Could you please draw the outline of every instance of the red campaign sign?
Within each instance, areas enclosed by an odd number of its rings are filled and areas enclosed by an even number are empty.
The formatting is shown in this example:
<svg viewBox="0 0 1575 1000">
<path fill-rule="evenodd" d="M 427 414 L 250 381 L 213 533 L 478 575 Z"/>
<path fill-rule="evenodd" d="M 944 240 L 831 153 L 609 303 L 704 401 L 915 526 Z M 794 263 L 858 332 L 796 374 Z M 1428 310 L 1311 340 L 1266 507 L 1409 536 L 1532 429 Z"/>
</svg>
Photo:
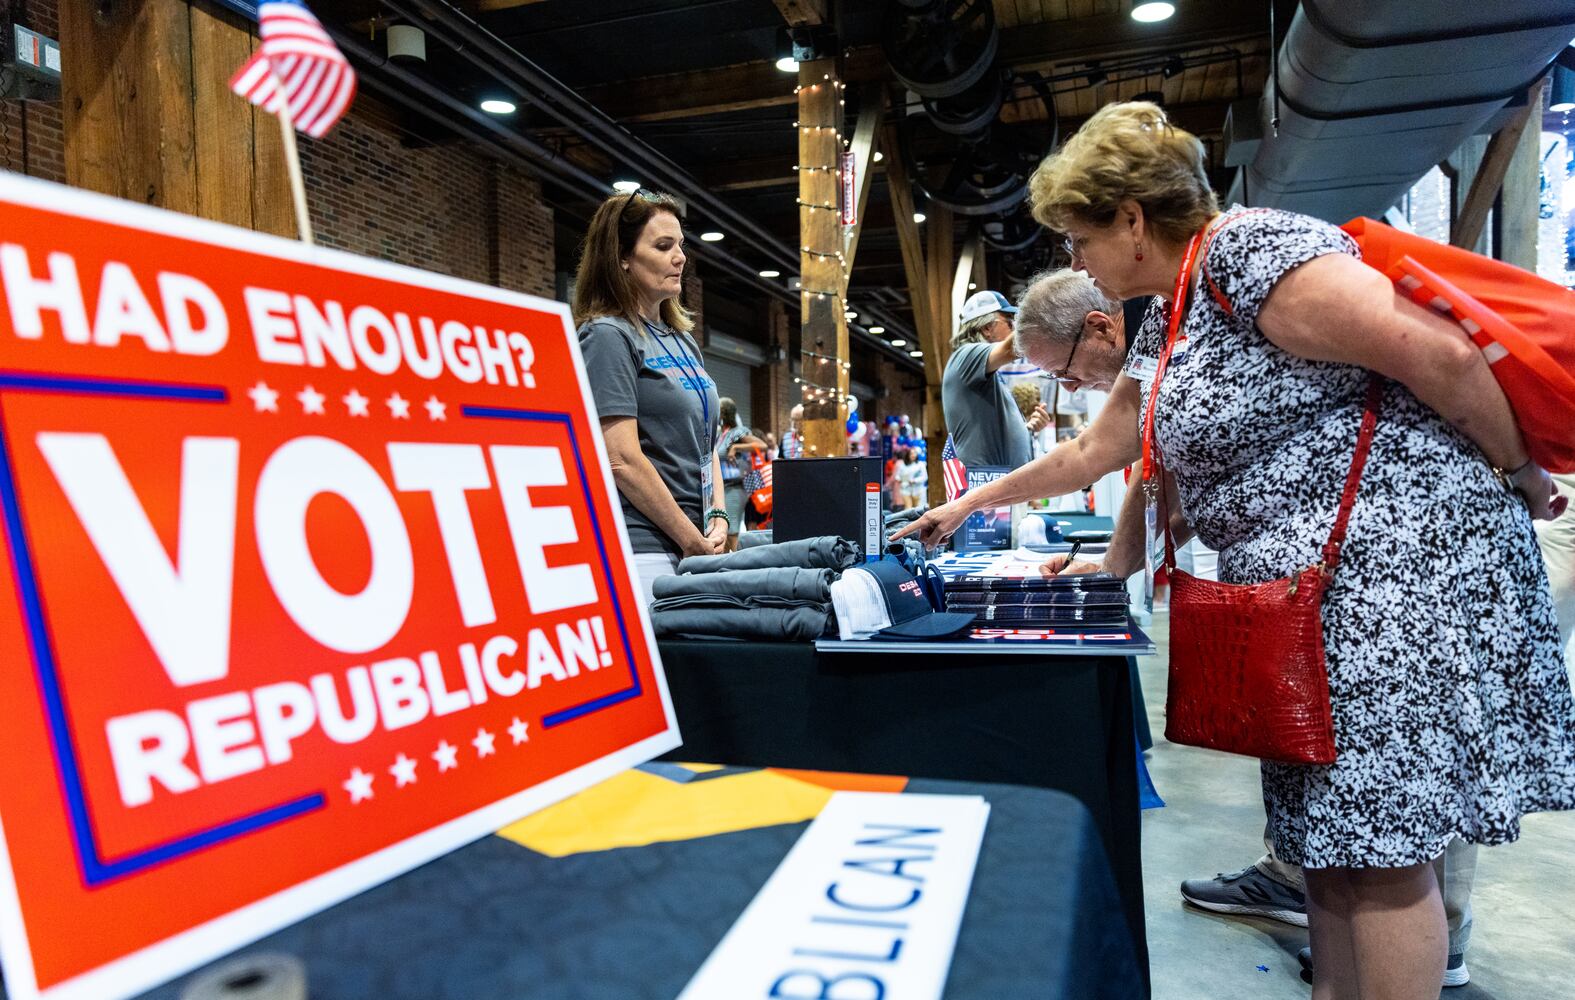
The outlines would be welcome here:
<svg viewBox="0 0 1575 1000">
<path fill-rule="evenodd" d="M 670 701 L 634 579 L 629 549 L 575 338 L 563 305 L 10 176 L 0 186 L 0 501 L 6 553 L 0 564 L 0 956 L 13 999 L 128 997 L 678 744 Z"/>
</svg>

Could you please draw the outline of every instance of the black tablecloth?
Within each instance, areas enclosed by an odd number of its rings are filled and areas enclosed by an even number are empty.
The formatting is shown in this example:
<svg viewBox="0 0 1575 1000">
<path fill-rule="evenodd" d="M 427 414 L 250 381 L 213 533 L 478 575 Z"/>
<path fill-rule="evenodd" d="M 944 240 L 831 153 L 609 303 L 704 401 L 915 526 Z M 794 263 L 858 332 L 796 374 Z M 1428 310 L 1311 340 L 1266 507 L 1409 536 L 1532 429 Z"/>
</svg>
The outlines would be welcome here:
<svg viewBox="0 0 1575 1000">
<path fill-rule="evenodd" d="M 275 934 L 245 950 L 293 953 L 307 964 L 311 1000 L 673 1000 L 757 892 L 807 825 L 798 823 L 679 841 L 551 858 L 499 837 L 488 837 Z M 982 795 L 991 803 L 991 812 L 944 997 L 948 1000 L 1128 1000 L 1144 992 L 1098 837 L 1087 811 L 1067 795 L 1021 787 L 914 780 L 909 792 Z M 145 994 L 144 1000 L 176 1000 L 184 980 Z"/>
<path fill-rule="evenodd" d="M 1147 971 L 1140 842 L 1140 816 L 1130 674 L 1126 656 L 931 655 L 860 653 L 817 653 L 811 644 L 673 640 L 658 643 L 684 744 L 668 758 L 1024 785 L 1066 791 L 1087 806 L 1106 850 L 1146 982 Z"/>
</svg>

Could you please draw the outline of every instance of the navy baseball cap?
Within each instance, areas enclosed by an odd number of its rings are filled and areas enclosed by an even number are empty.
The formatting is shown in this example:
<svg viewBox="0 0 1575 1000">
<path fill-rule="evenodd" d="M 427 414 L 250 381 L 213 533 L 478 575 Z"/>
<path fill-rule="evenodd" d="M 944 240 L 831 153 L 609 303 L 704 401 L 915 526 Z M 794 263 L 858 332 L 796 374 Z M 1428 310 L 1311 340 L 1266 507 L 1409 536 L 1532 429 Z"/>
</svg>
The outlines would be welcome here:
<svg viewBox="0 0 1575 1000">
<path fill-rule="evenodd" d="M 975 293 L 966 300 L 958 317 L 959 325 L 979 317 L 998 312 L 1010 315 L 1019 311 L 1004 294 L 990 290 L 983 290 Z"/>
<path fill-rule="evenodd" d="M 975 615 L 934 611 L 916 577 L 895 560 L 880 560 L 846 570 L 831 590 L 841 632 L 847 635 L 897 640 L 907 639 L 926 640 L 950 638 L 965 631 L 974 623 Z"/>
</svg>

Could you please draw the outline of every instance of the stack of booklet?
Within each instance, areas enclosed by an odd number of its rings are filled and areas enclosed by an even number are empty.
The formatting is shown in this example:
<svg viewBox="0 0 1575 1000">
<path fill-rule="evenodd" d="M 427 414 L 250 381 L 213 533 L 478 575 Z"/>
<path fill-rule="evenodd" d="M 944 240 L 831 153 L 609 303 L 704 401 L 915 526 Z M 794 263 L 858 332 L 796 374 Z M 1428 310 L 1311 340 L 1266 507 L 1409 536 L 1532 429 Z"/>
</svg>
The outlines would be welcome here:
<svg viewBox="0 0 1575 1000">
<path fill-rule="evenodd" d="M 1102 573 L 1051 577 L 990 575 L 978 571 L 952 577 L 945 582 L 945 611 L 974 614 L 980 624 L 989 622 L 1070 629 L 1104 629 L 1125 627 L 1128 622 L 1128 594 L 1124 581 L 1114 575 Z"/>
</svg>

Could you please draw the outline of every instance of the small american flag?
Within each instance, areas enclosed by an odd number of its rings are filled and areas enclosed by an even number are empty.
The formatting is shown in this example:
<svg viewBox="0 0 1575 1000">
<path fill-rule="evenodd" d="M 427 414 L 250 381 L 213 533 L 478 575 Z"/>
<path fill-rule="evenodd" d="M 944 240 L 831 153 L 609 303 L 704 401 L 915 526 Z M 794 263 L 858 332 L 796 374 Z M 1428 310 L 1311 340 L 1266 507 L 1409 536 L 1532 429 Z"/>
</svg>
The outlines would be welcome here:
<svg viewBox="0 0 1575 1000">
<path fill-rule="evenodd" d="M 261 46 L 230 80 L 231 90 L 254 104 L 275 115 L 286 108 L 296 129 L 316 139 L 325 134 L 346 112 L 356 92 L 356 77 L 351 67 L 317 19 L 299 0 L 266 0 L 258 6 Z"/>
<path fill-rule="evenodd" d="M 942 453 L 943 477 L 947 502 L 951 502 L 967 490 L 966 469 L 963 463 L 957 458 L 952 438 L 948 435 Z"/>
</svg>

